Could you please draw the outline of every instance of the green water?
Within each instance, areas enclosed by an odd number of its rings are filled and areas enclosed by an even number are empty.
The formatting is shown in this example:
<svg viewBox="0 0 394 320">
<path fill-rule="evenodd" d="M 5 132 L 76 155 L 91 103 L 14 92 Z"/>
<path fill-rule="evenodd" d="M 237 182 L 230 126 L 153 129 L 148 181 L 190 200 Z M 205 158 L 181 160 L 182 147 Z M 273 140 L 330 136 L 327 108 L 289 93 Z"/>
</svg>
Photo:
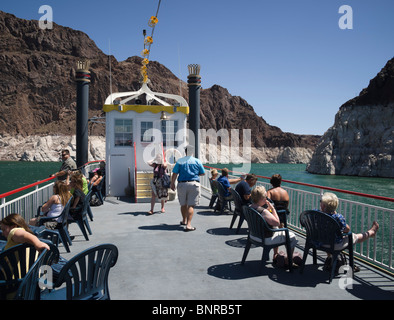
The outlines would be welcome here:
<svg viewBox="0 0 394 320">
<path fill-rule="evenodd" d="M 7 161 L 0 161 L 0 194 L 28 185 L 47 178 L 53 173 L 57 172 L 60 168 L 62 162 L 29 162 Z M 34 188 L 30 188 L 13 196 L 7 197 L 7 201 L 8 201 L 22 195 L 34 190 Z"/>
<path fill-rule="evenodd" d="M 269 177 L 273 174 L 280 173 L 283 179 L 288 180 L 341 189 L 394 198 L 394 179 L 384 178 L 355 177 L 345 176 L 329 176 L 309 174 L 305 170 L 305 164 L 251 164 L 251 172 L 261 176 Z M 46 178 L 51 174 L 59 170 L 62 162 L 30 162 L 0 161 L 0 194 L 10 191 Z M 394 209 L 394 203 L 362 198 L 350 195 L 338 194 L 341 198 L 350 199 L 356 201 L 362 202 Z M 209 166 L 220 168 L 226 167 L 231 170 L 239 171 L 240 166 L 229 164 L 206 164 Z M 284 183 L 282 185 L 314 192 L 321 192 L 317 189 Z M 34 189 L 31 189 L 16 195 L 19 196 Z M 267 179 L 258 179 L 266 182 Z M 14 198 L 8 196 L 7 200 Z"/>
</svg>

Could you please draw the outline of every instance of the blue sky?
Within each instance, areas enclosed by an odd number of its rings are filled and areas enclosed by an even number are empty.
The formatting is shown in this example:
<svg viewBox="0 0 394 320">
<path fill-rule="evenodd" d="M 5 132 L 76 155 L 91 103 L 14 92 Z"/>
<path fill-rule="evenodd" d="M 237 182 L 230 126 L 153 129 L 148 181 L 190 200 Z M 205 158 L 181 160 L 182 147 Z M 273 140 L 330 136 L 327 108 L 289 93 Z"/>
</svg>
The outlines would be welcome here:
<svg viewBox="0 0 394 320">
<path fill-rule="evenodd" d="M 323 134 L 333 123 L 340 106 L 348 100 L 356 96 L 394 55 L 394 0 L 246 0 L 242 1 L 224 0 L 162 0 L 158 16 L 150 58 L 163 64 L 184 81 L 187 81 L 187 65 L 197 63 L 201 65 L 202 87 L 208 88 L 215 84 L 227 88 L 232 95 L 241 96 L 271 125 L 279 126 L 283 131 L 301 134 Z M 111 53 L 120 61 L 139 54 L 143 48 L 142 29 L 151 33 L 146 21 L 157 11 L 159 0 L 82 0 L 1 0 L 0 10 L 11 13 L 21 18 L 38 20 L 43 15 L 38 12 L 41 5 L 50 5 L 53 10 L 53 21 L 58 24 L 85 32 L 105 54 Z M 352 8 L 353 29 L 341 29 L 337 23 L 344 14 L 337 12 L 343 4 Z"/>
</svg>

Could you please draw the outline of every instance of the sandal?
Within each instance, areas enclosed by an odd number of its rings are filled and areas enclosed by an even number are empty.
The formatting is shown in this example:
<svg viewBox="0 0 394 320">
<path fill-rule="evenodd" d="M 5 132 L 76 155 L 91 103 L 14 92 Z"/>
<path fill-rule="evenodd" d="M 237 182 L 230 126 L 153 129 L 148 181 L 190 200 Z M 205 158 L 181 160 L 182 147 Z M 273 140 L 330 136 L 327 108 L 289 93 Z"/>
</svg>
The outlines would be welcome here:
<svg viewBox="0 0 394 320">
<path fill-rule="evenodd" d="M 197 229 L 194 227 L 190 228 L 185 228 L 184 231 L 187 232 L 194 231 Z"/>
</svg>

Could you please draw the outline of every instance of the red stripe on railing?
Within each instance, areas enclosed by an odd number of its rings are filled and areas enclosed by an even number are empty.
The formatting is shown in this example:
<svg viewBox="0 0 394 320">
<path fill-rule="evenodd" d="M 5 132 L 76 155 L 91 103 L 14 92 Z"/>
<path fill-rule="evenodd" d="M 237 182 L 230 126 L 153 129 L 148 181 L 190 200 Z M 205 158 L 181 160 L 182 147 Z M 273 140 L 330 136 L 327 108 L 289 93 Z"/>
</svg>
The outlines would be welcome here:
<svg viewBox="0 0 394 320">
<path fill-rule="evenodd" d="M 135 168 L 134 169 L 135 173 L 134 171 L 134 187 L 135 203 L 137 203 L 137 166 L 136 149 L 136 143 L 135 141 L 133 146 L 134 148 L 134 162 L 135 160 L 134 164 Z"/>
<path fill-rule="evenodd" d="M 394 202 L 394 198 L 385 197 L 381 196 L 367 194 L 358 192 L 345 190 L 334 188 L 316 185 L 306 183 L 298 182 L 282 179 L 282 183 L 283 182 L 300 185 L 315 188 L 321 189 L 338 192 L 364 197 L 370 198 L 383 201 Z M 270 180 L 272 178 L 263 176 L 255 175 L 259 178 L 262 178 Z M 210 169 L 213 169 L 222 170 L 219 168 L 210 167 L 205 165 L 203 166 Z M 245 173 L 229 170 L 229 172 L 232 172 L 238 174 L 243 174 Z"/>
<path fill-rule="evenodd" d="M 7 197 L 14 194 L 25 190 L 38 185 L 49 181 L 55 179 L 55 177 L 51 177 L 44 180 L 39 181 L 14 190 L 1 194 L 0 195 L 0 199 L 3 198 Z"/>
<path fill-rule="evenodd" d="M 33 187 L 44 183 L 49 181 L 55 179 L 55 177 L 49 177 L 49 178 L 39 181 L 36 182 L 25 186 L 2 194 L 0 194 L 0 199 L 10 196 L 17 193 Z M 93 160 L 95 161 L 90 161 L 83 165 L 82 167 L 84 167 L 89 164 L 104 161 L 102 160 Z"/>
</svg>

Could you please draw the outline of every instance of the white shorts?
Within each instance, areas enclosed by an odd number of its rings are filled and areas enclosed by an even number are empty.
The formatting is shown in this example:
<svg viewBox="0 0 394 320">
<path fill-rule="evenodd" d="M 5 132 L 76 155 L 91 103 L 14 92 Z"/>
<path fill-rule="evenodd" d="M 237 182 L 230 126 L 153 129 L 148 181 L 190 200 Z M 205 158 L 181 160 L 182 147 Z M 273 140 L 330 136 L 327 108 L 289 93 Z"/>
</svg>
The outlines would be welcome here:
<svg viewBox="0 0 394 320">
<path fill-rule="evenodd" d="M 178 195 L 178 199 L 181 206 L 187 205 L 190 206 L 194 206 L 198 204 L 199 204 L 200 192 L 200 183 L 196 181 L 192 181 L 194 182 L 178 182 L 177 189 Z"/>
</svg>

